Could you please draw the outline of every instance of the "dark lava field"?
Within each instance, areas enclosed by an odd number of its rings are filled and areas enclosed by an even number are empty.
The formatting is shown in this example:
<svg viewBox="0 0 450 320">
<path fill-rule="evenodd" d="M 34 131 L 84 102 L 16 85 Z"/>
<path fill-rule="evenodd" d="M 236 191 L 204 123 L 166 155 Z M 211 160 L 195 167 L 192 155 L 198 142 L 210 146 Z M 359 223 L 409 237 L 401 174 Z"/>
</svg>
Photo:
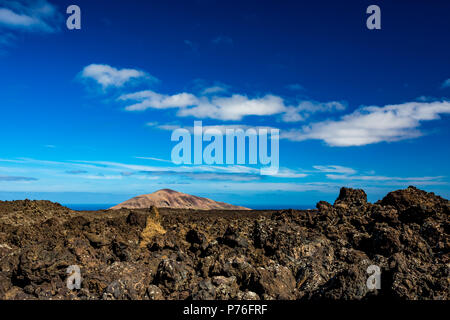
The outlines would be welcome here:
<svg viewBox="0 0 450 320">
<path fill-rule="evenodd" d="M 223 299 L 341 300 L 392 300 L 421 299 L 448 300 L 450 283 L 449 201 L 413 187 L 392 192 L 376 203 L 369 203 L 363 190 L 342 188 L 335 203 L 319 202 L 316 210 L 246 211 L 206 211 L 174 209 L 129 209 L 77 212 L 48 201 L 22 201 L 0 202 L 0 299 L 181 299 L 186 300 Z M 367 268 L 372 265 L 379 266 L 381 273 L 380 289 L 369 289 Z M 81 288 L 69 289 L 67 268 L 76 265 L 80 268 Z"/>
</svg>

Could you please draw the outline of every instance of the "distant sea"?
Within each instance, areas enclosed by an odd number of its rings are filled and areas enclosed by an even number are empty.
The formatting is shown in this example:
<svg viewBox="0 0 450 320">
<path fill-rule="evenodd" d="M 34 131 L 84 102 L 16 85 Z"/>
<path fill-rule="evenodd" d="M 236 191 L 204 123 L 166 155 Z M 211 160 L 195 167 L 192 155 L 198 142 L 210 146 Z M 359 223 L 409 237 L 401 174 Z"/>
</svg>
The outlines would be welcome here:
<svg viewBox="0 0 450 320">
<path fill-rule="evenodd" d="M 247 207 L 256 210 L 274 210 L 293 209 L 302 210 L 315 209 L 317 205 L 313 204 L 315 205 L 250 205 L 246 206 L 244 205 L 242 206 Z"/>
<path fill-rule="evenodd" d="M 259 210 L 274 210 L 291 209 L 304 210 L 311 209 L 315 209 L 315 205 L 249 205 L 248 207 L 252 209 Z M 107 209 L 117 204 L 61 204 L 73 210 L 80 211 L 94 211 Z"/>
<path fill-rule="evenodd" d="M 117 204 L 61 204 L 73 210 L 80 211 L 91 211 L 102 210 L 107 209 Z"/>
</svg>

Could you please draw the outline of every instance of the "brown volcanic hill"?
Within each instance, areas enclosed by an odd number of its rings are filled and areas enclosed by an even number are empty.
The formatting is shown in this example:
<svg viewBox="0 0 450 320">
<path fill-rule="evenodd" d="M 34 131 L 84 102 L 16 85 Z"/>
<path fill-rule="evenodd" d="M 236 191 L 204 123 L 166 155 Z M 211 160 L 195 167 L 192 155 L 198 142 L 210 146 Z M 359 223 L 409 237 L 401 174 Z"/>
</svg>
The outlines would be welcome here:
<svg viewBox="0 0 450 320">
<path fill-rule="evenodd" d="M 119 209 L 123 208 L 136 209 L 141 209 L 148 208 L 152 206 L 163 208 L 191 209 L 204 210 L 212 210 L 216 209 L 225 210 L 251 210 L 244 207 L 228 204 L 223 202 L 219 202 L 206 198 L 191 195 L 179 192 L 169 189 L 161 189 L 151 194 L 141 195 L 128 200 L 110 208 L 111 209 Z"/>
</svg>

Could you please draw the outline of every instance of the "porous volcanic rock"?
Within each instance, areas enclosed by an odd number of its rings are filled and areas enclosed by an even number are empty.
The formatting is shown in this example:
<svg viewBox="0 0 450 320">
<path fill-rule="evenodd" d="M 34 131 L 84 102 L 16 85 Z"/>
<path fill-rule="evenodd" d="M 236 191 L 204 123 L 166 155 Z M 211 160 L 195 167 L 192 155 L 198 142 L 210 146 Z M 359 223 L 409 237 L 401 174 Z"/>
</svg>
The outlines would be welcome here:
<svg viewBox="0 0 450 320">
<path fill-rule="evenodd" d="M 103 210 L 96 212 L 77 212 L 47 201 L 28 201 L 0 202 L 0 299 L 201 299 L 299 299 L 303 300 L 340 299 L 362 300 L 411 299 L 449 300 L 450 274 L 449 201 L 434 194 L 411 187 L 392 192 L 377 203 L 368 203 L 365 191 L 343 188 L 333 206 L 323 200 L 317 204 L 317 210 L 250 211 L 246 210 L 211 210 L 207 211 L 161 208 Z M 72 290 L 67 287 L 67 268 L 73 265 L 79 266 L 82 279 L 81 288 Z M 367 267 L 377 265 L 381 271 L 381 289 L 369 289 L 366 284 L 368 278 Z"/>
</svg>

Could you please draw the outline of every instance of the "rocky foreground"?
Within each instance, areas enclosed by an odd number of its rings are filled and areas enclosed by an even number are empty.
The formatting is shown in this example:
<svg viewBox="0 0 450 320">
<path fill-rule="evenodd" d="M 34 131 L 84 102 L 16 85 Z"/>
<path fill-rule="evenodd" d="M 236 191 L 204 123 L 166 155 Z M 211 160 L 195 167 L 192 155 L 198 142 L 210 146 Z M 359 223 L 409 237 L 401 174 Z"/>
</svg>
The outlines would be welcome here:
<svg viewBox="0 0 450 320">
<path fill-rule="evenodd" d="M 391 192 L 382 200 L 374 204 L 367 203 L 365 191 L 342 188 L 336 203 L 318 202 L 317 210 L 303 211 L 292 210 L 276 211 L 207 211 L 160 209 L 126 209 L 91 212 L 77 212 L 48 201 L 28 201 L 0 202 L 0 299 L 359 299 L 449 299 L 450 276 L 449 201 L 433 194 L 411 187 L 407 189 Z M 66 269 L 72 265 L 79 265 L 82 278 L 81 289 L 68 290 Z M 370 264 L 381 268 L 381 289 L 369 290 L 365 284 L 369 275 L 365 272 Z"/>
</svg>

